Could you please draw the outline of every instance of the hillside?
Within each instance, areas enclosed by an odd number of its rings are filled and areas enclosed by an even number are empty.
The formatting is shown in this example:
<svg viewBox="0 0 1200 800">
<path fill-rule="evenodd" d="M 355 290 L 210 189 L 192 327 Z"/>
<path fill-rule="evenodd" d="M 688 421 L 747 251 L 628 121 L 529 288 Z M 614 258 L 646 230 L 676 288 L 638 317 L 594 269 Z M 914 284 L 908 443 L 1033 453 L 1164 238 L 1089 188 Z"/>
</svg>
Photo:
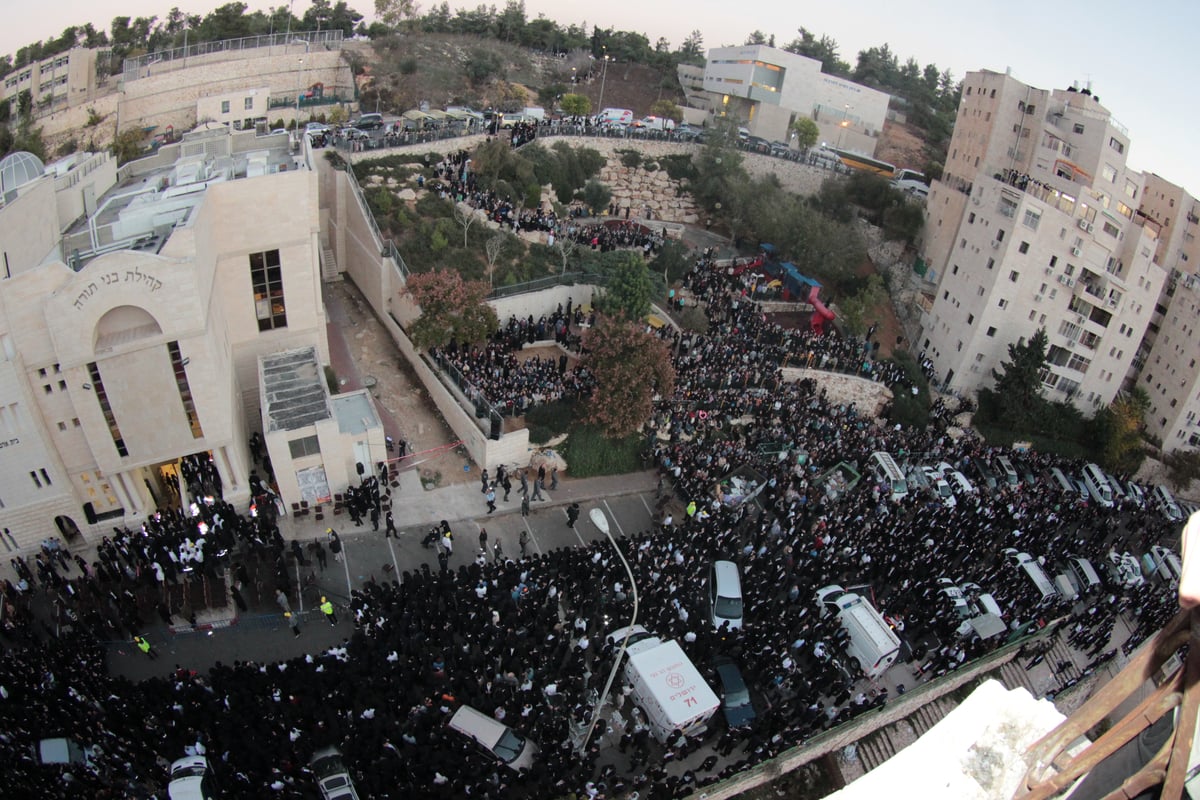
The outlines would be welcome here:
<svg viewBox="0 0 1200 800">
<path fill-rule="evenodd" d="M 455 34 L 405 34 L 377 40 L 358 50 L 352 57 L 364 73 L 361 101 L 364 108 L 373 108 L 378 91 L 380 110 L 395 113 L 419 106 L 424 101 L 436 108 L 458 103 L 480 108 L 531 105 L 552 105 L 555 98 L 572 90 L 572 78 L 577 79 L 574 90 L 587 96 L 598 111 L 602 83 L 604 106 L 630 107 L 638 114 L 646 114 L 651 104 L 662 97 L 682 104 L 683 96 L 675 75 L 644 64 L 610 62 L 605 80 L 592 57 L 581 51 L 562 58 L 541 54 L 499 41 Z"/>
<path fill-rule="evenodd" d="M 905 124 L 886 120 L 875 153 L 876 157 L 897 166 L 923 170 L 930 159 L 928 154 L 926 142 L 920 130 Z"/>
</svg>

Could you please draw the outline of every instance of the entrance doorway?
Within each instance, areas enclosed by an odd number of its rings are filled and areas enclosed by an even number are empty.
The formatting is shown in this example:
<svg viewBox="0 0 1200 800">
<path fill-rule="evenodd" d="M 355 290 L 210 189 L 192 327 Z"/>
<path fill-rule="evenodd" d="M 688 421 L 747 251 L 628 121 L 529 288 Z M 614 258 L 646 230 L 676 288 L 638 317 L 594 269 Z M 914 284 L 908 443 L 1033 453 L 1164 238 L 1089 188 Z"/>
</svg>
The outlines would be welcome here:
<svg viewBox="0 0 1200 800">
<path fill-rule="evenodd" d="M 54 519 L 57 528 L 62 536 L 68 543 L 76 541 L 81 538 L 81 532 L 77 525 L 71 517 L 64 515 L 58 515 Z"/>
</svg>

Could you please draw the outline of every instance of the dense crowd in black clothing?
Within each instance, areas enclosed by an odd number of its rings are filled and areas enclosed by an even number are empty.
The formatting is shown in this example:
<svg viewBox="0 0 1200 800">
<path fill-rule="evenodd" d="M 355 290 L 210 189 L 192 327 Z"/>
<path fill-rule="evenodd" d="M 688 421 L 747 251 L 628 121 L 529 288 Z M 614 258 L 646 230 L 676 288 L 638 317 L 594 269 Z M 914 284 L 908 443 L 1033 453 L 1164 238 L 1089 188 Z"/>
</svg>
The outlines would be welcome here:
<svg viewBox="0 0 1200 800">
<path fill-rule="evenodd" d="M 553 314 L 543 316 L 535 322 L 532 316 L 519 320 L 513 317 L 482 346 L 460 346 L 456 341 L 443 348 L 431 348 L 430 355 L 443 370 L 455 377 L 468 400 L 478 405 L 493 407 L 504 416 L 522 416 L 532 407 L 562 400 L 569 401 L 589 397 L 595 385 L 592 374 L 583 366 L 570 367 L 570 357 L 564 352 L 555 357 L 527 357 L 519 360 L 517 356 L 525 345 L 550 339 L 566 347 L 577 346 L 579 337 L 570 330 L 576 315 L 582 316 L 582 312 L 569 301 L 566 309 L 559 307 Z"/>
<path fill-rule="evenodd" d="M 305 766 L 315 749 L 333 743 L 347 755 L 362 797 L 612 797 L 636 790 L 645 798 L 678 797 L 781 752 L 888 699 L 840 657 L 846 633 L 812 603 L 815 590 L 831 583 L 871 585 L 878 606 L 902 627 L 933 634 L 938 645 L 914 653 L 911 665 L 929 677 L 957 668 L 998 643 L 952 636 L 929 600 L 932 581 L 944 575 L 975 581 L 996 592 L 1012 624 L 1070 612 L 1045 605 L 1000 553 L 1007 546 L 1050 557 L 1070 552 L 1102 560 L 1106 536 L 1121 526 L 1115 546 L 1143 550 L 1170 534 L 1169 523 L 1127 501 L 1115 509 L 1087 506 L 1046 483 L 962 496 L 954 508 L 916 491 L 898 502 L 869 475 L 857 490 L 833 496 L 817 481 L 823 470 L 843 460 L 864 467 L 872 451 L 887 450 L 902 462 L 966 464 L 998 454 L 975 437 L 950 438 L 947 412 L 923 430 L 881 424 L 852 405 L 832 404 L 811 381 L 785 382 L 782 367 L 845 368 L 908 392 L 907 377 L 875 361 L 865 342 L 785 330 L 767 322 L 740 278 L 703 261 L 687 277 L 687 285 L 708 311 L 711 326 L 705 335 L 660 331 L 671 342 L 677 371 L 676 394 L 657 404 L 646 449 L 690 511 L 618 541 L 634 572 L 644 626 L 664 639 L 675 638 L 701 667 L 720 654 L 734 658 L 766 702 L 752 728 L 729 730 L 713 721 L 701 742 L 672 736 L 659 745 L 621 686 L 590 742 L 577 742 L 615 654 L 604 637 L 631 612 L 632 595 L 622 563 L 607 542 L 536 555 L 480 557 L 455 569 L 422 567 L 353 592 L 354 635 L 338 647 L 283 662 L 218 664 L 205 675 L 186 670 L 135 685 L 108 675 L 92 634 L 43 643 L 30 624 L 0 628 L 8 654 L 0 665 L 0 749 L 7 793 L 15 797 L 145 797 L 165 785 L 167 763 L 186 752 L 207 752 L 228 798 L 313 797 L 313 781 Z M 148 578 L 171 581 L 185 543 L 204 555 L 190 568 L 207 571 L 224 550 L 254 548 L 283 563 L 283 544 L 268 512 L 245 518 L 216 497 L 183 512 L 163 512 L 139 531 L 114 531 L 92 569 L 51 551 L 41 554 L 23 589 L 85 595 L 120 633 L 140 627 L 122 596 Z M 558 393 L 583 392 L 588 376 L 553 360 L 516 368 L 514 352 L 530 341 L 568 336 L 580 310 L 570 304 L 537 320 L 512 318 L 482 348 L 449 347 L 440 352 L 495 402 L 518 408 Z M 1176 608 L 1170 592 L 1157 585 L 1109 594 L 1070 619 L 1067 636 L 1097 658 L 1115 645 L 1108 638 L 1119 612 L 1134 620 L 1133 644 L 1157 630 Z M 444 723 L 463 702 L 495 716 L 540 743 L 541 754 L 522 775 L 482 756 Z M 736 560 L 743 575 L 745 627 L 712 629 L 696 587 L 715 558 Z M 31 744 L 50 734 L 98 745 L 94 769 L 49 770 L 34 764 Z M 732 503 L 734 473 L 755 475 L 761 489 L 756 502 Z M 666 768 L 703 745 L 724 757 L 673 775 Z M 600 736 L 609 730 L 630 768 L 600 767 Z M 358 492 L 368 512 L 379 504 L 367 481 Z M 5 585 L 6 609 L 20 604 L 22 588 Z M 1048 456 L 1025 455 L 1038 472 L 1055 463 Z M 206 495 L 204 469 L 188 487 Z M 98 633 L 105 623 L 77 626 Z"/>
</svg>

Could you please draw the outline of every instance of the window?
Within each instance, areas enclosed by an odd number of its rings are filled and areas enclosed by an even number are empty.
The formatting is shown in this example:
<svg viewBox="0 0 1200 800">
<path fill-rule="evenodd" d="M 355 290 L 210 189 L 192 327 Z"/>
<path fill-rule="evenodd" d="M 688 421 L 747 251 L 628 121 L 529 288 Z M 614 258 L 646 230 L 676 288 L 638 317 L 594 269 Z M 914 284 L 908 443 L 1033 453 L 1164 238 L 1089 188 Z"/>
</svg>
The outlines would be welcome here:
<svg viewBox="0 0 1200 800">
<path fill-rule="evenodd" d="M 245 97 L 244 100 L 244 110 L 253 110 L 254 104 L 253 97 Z"/>
<path fill-rule="evenodd" d="M 993 268 L 995 264 L 994 258 L 989 257 L 989 258 L 986 265 L 989 270 L 993 269 Z"/>
<path fill-rule="evenodd" d="M 986 331 L 986 336 L 990 337 L 994 337 L 997 329 L 993 326 L 989 326 Z"/>
<path fill-rule="evenodd" d="M 129 455 L 116 419 L 108 399 L 98 366 L 96 362 L 90 362 L 88 368 L 92 388 L 109 429 L 113 442 L 120 456 L 125 457 Z"/>
<path fill-rule="evenodd" d="M 1120 232 L 1118 227 L 1112 223 L 1105 221 L 1103 224 L 1103 231 L 1108 235 L 1115 238 L 1118 237 Z"/>
<path fill-rule="evenodd" d="M 1110 137 L 1109 146 L 1119 153 L 1123 153 L 1125 146 L 1121 141 L 1114 137 Z"/>
<path fill-rule="evenodd" d="M 1018 203 L 1010 198 L 1004 197 L 1000 197 L 998 208 L 999 213 L 1006 217 L 1010 218 L 1014 218 L 1018 207 Z"/>
<path fill-rule="evenodd" d="M 221 101 L 221 113 L 226 114 L 230 113 L 231 108 L 231 104 L 229 100 Z"/>
<path fill-rule="evenodd" d="M 1030 246 L 1027 241 L 1022 241 L 1018 248 L 1020 254 L 1027 254 L 1029 250 Z"/>
<path fill-rule="evenodd" d="M 1000 299 L 998 302 L 998 307 L 1002 309 L 1006 309 L 1008 305 L 1008 301 L 1005 299 Z"/>
<path fill-rule="evenodd" d="M 42 468 L 39 471 L 42 477 L 44 482 L 47 486 L 52 485 L 52 482 L 50 478 L 46 469 Z"/>
<path fill-rule="evenodd" d="M 260 331 L 265 331 L 286 327 L 287 323 L 279 250 L 271 250 L 266 252 L 250 254 L 249 259 L 256 315 Z"/>
<path fill-rule="evenodd" d="M 61 432 L 65 432 L 67 429 L 67 423 L 64 421 L 58 421 L 57 424 L 58 430 Z"/>
<path fill-rule="evenodd" d="M 36 472 L 34 471 L 30 471 L 29 474 L 32 480 L 37 488 L 42 488 L 42 484 Z"/>
<path fill-rule="evenodd" d="M 317 435 L 313 435 L 298 439 L 289 441 L 289 448 L 292 459 L 297 459 L 313 455 L 320 455 L 320 451 L 318 439 Z"/>
<path fill-rule="evenodd" d="M 177 385 L 177 389 L 194 439 L 203 438 L 204 434 L 199 420 L 186 371 L 186 366 L 177 341 L 172 341 L 167 343 L 168 352 Z"/>
<path fill-rule="evenodd" d="M 969 214 L 968 221 L 969 224 L 973 224 L 975 221 L 976 216 L 974 212 L 970 212 Z"/>
<path fill-rule="evenodd" d="M 1031 209 L 1027 209 L 1024 215 L 1023 224 L 1027 227 L 1036 231 L 1040 223 L 1040 213 Z"/>
<path fill-rule="evenodd" d="M 967 320 L 967 324 L 969 325 L 973 324 L 974 320 L 974 316 L 973 314 L 969 314 Z"/>
<path fill-rule="evenodd" d="M 1105 181 L 1116 184 L 1117 170 L 1111 164 L 1105 164 L 1101 171 L 1101 176 Z"/>
<path fill-rule="evenodd" d="M 1084 125 L 1081 123 L 1074 123 L 1073 128 L 1073 132 L 1076 134 L 1080 134 L 1084 133 Z"/>
<path fill-rule="evenodd" d="M 1008 275 L 1010 281 L 1016 283 L 1019 279 L 1019 273 L 1016 271 L 1010 271 L 1009 276 Z"/>
</svg>

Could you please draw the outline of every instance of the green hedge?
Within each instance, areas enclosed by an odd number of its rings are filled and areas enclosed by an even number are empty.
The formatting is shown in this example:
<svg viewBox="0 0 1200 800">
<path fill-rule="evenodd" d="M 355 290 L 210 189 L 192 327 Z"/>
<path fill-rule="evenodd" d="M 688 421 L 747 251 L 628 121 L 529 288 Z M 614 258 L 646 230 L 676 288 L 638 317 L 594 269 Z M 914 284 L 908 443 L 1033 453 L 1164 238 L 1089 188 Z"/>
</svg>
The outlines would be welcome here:
<svg viewBox="0 0 1200 800">
<path fill-rule="evenodd" d="M 640 438 L 635 434 L 620 440 L 606 438 L 596 427 L 577 425 L 572 428 L 562 449 L 572 477 L 592 477 L 604 475 L 623 474 L 641 470 L 643 466 L 640 457 Z"/>
</svg>

